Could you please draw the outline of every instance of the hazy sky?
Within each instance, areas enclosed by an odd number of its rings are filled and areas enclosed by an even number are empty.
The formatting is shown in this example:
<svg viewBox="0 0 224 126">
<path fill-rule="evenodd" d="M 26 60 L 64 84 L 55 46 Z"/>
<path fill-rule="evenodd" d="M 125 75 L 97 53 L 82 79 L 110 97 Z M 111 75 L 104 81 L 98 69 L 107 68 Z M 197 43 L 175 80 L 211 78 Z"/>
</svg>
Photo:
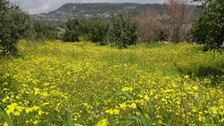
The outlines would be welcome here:
<svg viewBox="0 0 224 126">
<path fill-rule="evenodd" d="M 125 2 L 138 3 L 162 3 L 166 1 L 167 0 L 9 0 L 13 3 L 16 3 L 18 5 L 24 10 L 30 13 L 31 14 L 35 14 L 39 13 L 48 12 L 54 10 L 58 8 L 62 5 L 66 3 L 121 3 Z"/>
</svg>

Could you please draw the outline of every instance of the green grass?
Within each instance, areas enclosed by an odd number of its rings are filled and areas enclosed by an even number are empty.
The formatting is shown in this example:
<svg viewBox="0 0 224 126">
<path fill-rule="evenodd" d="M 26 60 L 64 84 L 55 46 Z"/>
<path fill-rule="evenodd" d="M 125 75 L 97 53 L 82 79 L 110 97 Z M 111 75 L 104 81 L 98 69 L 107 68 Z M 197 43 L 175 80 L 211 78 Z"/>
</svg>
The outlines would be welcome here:
<svg viewBox="0 0 224 126">
<path fill-rule="evenodd" d="M 203 52 L 201 45 L 181 44 L 158 44 L 146 45 L 142 44 L 135 46 L 131 46 L 126 49 L 121 50 L 107 46 L 98 46 L 92 43 L 86 42 L 74 43 L 52 42 L 34 42 L 20 41 L 18 45 L 20 52 L 20 57 L 16 58 L 9 57 L 1 58 L 0 63 L 0 81 L 1 83 L 0 104 L 9 116 L 15 126 L 46 125 L 56 126 L 60 125 L 63 126 L 75 124 L 81 124 L 85 126 L 92 126 L 102 124 L 111 126 L 128 124 L 134 126 L 139 126 L 144 124 L 161 125 L 159 124 L 174 125 L 224 125 L 224 95 L 223 91 L 224 77 L 224 54 L 219 52 Z M 134 100 L 126 97 L 119 91 L 115 87 L 129 94 L 135 98 Z M 0 125 L 6 124 L 4 117 L 0 118 Z M 132 117 L 138 120 L 124 120 L 125 117 Z M 143 119 L 143 123 L 138 122 Z"/>
</svg>

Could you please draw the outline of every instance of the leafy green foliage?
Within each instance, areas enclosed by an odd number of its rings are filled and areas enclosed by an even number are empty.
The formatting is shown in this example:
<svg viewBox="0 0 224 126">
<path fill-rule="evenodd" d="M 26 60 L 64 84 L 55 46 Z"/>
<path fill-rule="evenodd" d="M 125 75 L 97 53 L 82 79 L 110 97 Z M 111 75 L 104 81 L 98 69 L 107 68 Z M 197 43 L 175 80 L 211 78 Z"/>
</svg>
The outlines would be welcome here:
<svg viewBox="0 0 224 126">
<path fill-rule="evenodd" d="M 168 34 L 167 30 L 166 30 L 162 28 L 157 31 L 156 32 L 156 36 L 155 34 L 156 38 L 155 36 L 155 41 L 158 41 L 156 42 L 161 41 L 167 41 L 168 39 Z"/>
<path fill-rule="evenodd" d="M 133 119 L 137 121 L 140 121 L 141 122 L 143 126 L 150 126 L 150 124 L 148 120 L 145 115 L 145 114 L 141 108 L 137 103 L 135 103 L 137 107 L 138 112 L 139 110 L 140 116 L 140 120 L 138 117 L 134 116 L 130 116 L 132 120 Z M 128 93 L 124 91 L 122 91 L 122 90 L 115 87 L 115 88 L 121 92 L 124 96 L 131 100 L 135 100 L 133 99 L 135 98 Z"/>
<path fill-rule="evenodd" d="M 125 17 L 121 15 L 120 14 L 117 18 L 115 15 L 111 21 L 111 25 L 109 25 L 109 22 L 97 17 L 98 18 L 90 19 L 77 19 L 71 20 L 66 23 L 66 30 L 64 34 L 62 39 L 65 41 L 68 41 L 72 42 L 79 41 L 79 37 L 81 36 L 85 39 L 92 42 L 98 42 L 100 45 L 104 45 L 109 44 L 114 45 L 119 48 L 123 48 L 127 47 L 127 45 L 135 45 L 138 39 L 138 25 L 137 21 L 132 20 L 130 17 Z"/>
<path fill-rule="evenodd" d="M 68 105 L 68 109 L 67 116 L 68 126 L 74 126 L 74 125 L 71 114 L 71 106 L 69 102 Z"/>
<path fill-rule="evenodd" d="M 0 54 L 3 55 L 11 54 L 15 56 L 17 53 L 18 52 L 16 46 L 17 43 L 19 38 L 21 38 L 25 35 L 26 31 L 28 28 L 28 15 L 21 10 L 18 6 L 12 5 L 11 5 L 9 1 L 5 0 L 1 0 L 0 3 L 0 43 Z"/>
<path fill-rule="evenodd" d="M 75 42 L 79 41 L 79 38 L 81 34 L 79 27 L 80 21 L 78 19 L 74 19 L 69 21 L 66 23 L 66 29 L 64 34 L 62 38 L 63 41 L 70 42 Z"/>
<path fill-rule="evenodd" d="M 198 18 L 193 25 L 192 31 L 191 31 L 194 41 L 196 41 L 198 43 L 205 44 L 206 50 L 211 49 L 221 49 L 223 48 L 224 40 L 224 35 L 223 37 L 224 29 L 224 1 L 214 0 L 206 0 L 202 6 L 203 11 L 202 15 Z"/>
<path fill-rule="evenodd" d="M 47 25 L 41 22 L 36 20 L 32 20 L 30 23 L 31 26 L 30 31 L 28 34 L 28 37 L 34 40 L 43 40 L 47 39 L 49 40 L 53 40 L 57 38 L 57 36 L 55 28 Z"/>
<path fill-rule="evenodd" d="M 9 116 L 4 109 L 0 106 L 0 112 L 2 113 L 3 117 L 7 123 L 8 125 L 9 126 L 13 126 L 13 124 Z"/>
<path fill-rule="evenodd" d="M 129 45 L 135 45 L 137 43 L 138 37 L 138 22 L 133 20 L 129 17 L 125 17 L 125 16 L 120 15 L 117 17 L 113 17 L 111 26 L 108 33 L 108 41 L 114 44 L 119 48 L 126 48 L 128 44 Z"/>
<path fill-rule="evenodd" d="M 87 39 L 88 40 L 92 42 L 97 42 L 101 45 L 105 45 L 106 43 L 104 41 L 107 35 L 109 28 L 109 23 L 98 17 L 97 17 L 93 19 L 83 19 L 81 22 L 80 31 L 81 29 L 82 33 Z"/>
</svg>

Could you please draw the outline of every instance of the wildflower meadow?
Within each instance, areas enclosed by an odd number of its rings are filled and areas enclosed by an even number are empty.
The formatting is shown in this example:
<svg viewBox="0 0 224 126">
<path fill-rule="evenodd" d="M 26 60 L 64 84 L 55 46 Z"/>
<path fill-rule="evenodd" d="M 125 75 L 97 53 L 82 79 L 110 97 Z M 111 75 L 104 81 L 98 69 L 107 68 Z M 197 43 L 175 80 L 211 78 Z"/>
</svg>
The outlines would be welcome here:
<svg viewBox="0 0 224 126">
<path fill-rule="evenodd" d="M 185 44 L 153 44 L 149 45 L 143 44 L 132 46 L 122 50 L 107 46 L 99 46 L 93 43 L 86 42 L 72 43 L 55 42 L 51 41 L 43 42 L 30 42 L 21 40 L 18 44 L 20 56 L 16 58 L 8 57 L 1 58 L 0 63 L 0 105 L 7 114 L 12 122 L 16 126 L 68 126 L 68 116 L 73 123 L 85 126 L 143 126 L 142 113 L 150 125 L 178 126 L 183 125 L 187 126 L 198 125 L 224 125 L 224 56 L 223 52 L 213 51 L 203 52 L 201 45 Z M 0 113 L 0 125 L 7 125 L 7 123 Z"/>
</svg>

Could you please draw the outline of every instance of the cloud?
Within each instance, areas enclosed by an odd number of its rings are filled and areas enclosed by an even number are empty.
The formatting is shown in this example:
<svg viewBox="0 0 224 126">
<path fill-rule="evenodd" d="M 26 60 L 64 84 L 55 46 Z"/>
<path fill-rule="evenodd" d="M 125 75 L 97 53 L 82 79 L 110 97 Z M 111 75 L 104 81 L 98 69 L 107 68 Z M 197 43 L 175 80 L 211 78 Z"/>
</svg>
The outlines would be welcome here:
<svg viewBox="0 0 224 126">
<path fill-rule="evenodd" d="M 31 14 L 43 13 L 48 12 L 54 10 L 58 8 L 62 5 L 66 3 L 119 3 L 124 2 L 141 3 L 161 3 L 164 1 L 162 0 L 108 0 L 110 1 L 106 0 L 11 0 L 11 2 L 18 4 L 22 9 L 30 13 Z"/>
</svg>

